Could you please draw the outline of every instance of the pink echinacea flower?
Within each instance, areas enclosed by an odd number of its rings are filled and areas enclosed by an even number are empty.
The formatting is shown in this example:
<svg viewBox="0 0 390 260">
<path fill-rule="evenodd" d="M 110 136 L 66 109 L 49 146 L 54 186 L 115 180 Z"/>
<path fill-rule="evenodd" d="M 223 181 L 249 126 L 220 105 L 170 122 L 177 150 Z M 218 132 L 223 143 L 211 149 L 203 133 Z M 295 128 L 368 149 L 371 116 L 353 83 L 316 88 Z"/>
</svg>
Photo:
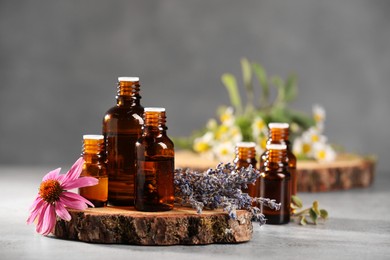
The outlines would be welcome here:
<svg viewBox="0 0 390 260">
<path fill-rule="evenodd" d="M 30 208 L 30 214 L 27 220 L 27 224 L 30 224 L 36 221 L 36 231 L 43 235 L 47 235 L 51 233 L 55 226 L 57 216 L 64 220 L 68 221 L 72 218 L 66 208 L 71 208 L 80 210 L 84 210 L 89 205 L 93 207 L 93 204 L 78 194 L 66 191 L 71 189 L 95 185 L 98 183 L 98 179 L 91 177 L 80 177 L 84 161 L 82 157 L 80 157 L 65 175 L 59 175 L 61 168 L 51 171 L 44 176 L 40 185 L 38 194 L 34 202 Z"/>
</svg>

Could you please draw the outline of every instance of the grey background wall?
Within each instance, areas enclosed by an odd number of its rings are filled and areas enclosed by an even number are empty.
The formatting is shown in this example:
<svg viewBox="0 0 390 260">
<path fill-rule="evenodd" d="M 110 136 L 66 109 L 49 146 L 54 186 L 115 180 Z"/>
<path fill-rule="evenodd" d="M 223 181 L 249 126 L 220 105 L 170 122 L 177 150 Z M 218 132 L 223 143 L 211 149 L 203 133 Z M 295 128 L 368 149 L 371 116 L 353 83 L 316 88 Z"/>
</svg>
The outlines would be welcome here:
<svg viewBox="0 0 390 260">
<path fill-rule="evenodd" d="M 106 110 L 115 103 L 115 83 L 118 75 L 141 76 L 143 102 L 144 106 L 166 106 L 170 136 L 183 136 L 204 125 L 208 118 L 213 117 L 218 106 L 228 103 L 228 96 L 220 81 L 221 73 L 228 72 L 240 75 L 240 58 L 245 57 L 263 64 L 270 74 L 286 76 L 292 71 L 299 76 L 299 97 L 292 107 L 309 113 L 314 103 L 322 104 L 327 112 L 326 133 L 331 142 L 343 145 L 348 151 L 366 154 L 377 154 L 380 160 L 379 169 L 385 171 L 390 147 L 389 129 L 390 95 L 390 1 L 329 0 L 325 1 L 296 0 L 284 1 L 182 1 L 178 0 L 146 1 L 22 1 L 0 0 L 0 164 L 47 165 L 66 165 L 72 163 L 80 153 L 82 133 L 100 133 L 102 117 Z"/>
</svg>

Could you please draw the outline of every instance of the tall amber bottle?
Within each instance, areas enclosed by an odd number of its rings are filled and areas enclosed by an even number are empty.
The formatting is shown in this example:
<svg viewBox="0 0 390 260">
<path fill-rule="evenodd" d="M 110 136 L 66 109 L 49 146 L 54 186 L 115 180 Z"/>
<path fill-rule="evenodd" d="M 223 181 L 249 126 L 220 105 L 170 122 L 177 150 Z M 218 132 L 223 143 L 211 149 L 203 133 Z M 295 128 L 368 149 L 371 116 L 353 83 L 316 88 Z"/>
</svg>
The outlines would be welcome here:
<svg viewBox="0 0 390 260">
<path fill-rule="evenodd" d="M 291 144 L 289 140 L 289 123 L 268 123 L 269 131 L 269 136 L 267 144 L 285 144 L 287 147 L 287 159 L 289 171 L 291 175 L 291 194 L 296 196 L 297 192 L 297 173 L 296 169 L 297 165 L 297 160 L 295 156 L 291 150 Z M 264 166 L 265 159 L 267 155 L 267 149 L 260 157 L 260 171 L 262 171 Z"/>
<path fill-rule="evenodd" d="M 174 199 L 174 144 L 169 138 L 166 133 L 166 116 L 164 108 L 145 108 L 144 117 L 144 124 L 141 138 L 136 142 L 137 164 L 135 203 L 135 209 L 142 211 L 165 211 L 173 209 Z"/>
<path fill-rule="evenodd" d="M 260 174 L 260 197 L 274 199 L 279 203 L 282 203 L 279 212 L 261 205 L 262 212 L 265 216 L 268 224 L 284 224 L 290 222 L 290 212 L 291 194 L 290 190 L 291 186 L 290 183 L 290 174 L 288 171 L 288 166 L 286 158 L 287 156 L 287 146 L 284 144 L 267 144 L 267 150 L 268 152 L 264 164 L 263 169 Z"/>
<path fill-rule="evenodd" d="M 106 167 L 104 160 L 104 139 L 103 135 L 83 135 L 83 151 L 82 155 L 84 160 L 81 176 L 89 176 L 97 178 L 99 181 L 97 185 L 87 187 L 79 188 L 79 194 L 87 199 L 94 204 L 95 207 L 102 207 L 107 204 L 108 194 L 108 179 Z"/>
<path fill-rule="evenodd" d="M 233 162 L 234 162 L 236 166 L 236 170 L 238 170 L 242 168 L 242 167 L 246 168 L 250 166 L 251 164 L 255 170 L 257 162 L 256 157 L 256 151 L 255 146 L 257 145 L 253 142 L 240 142 L 236 144 L 236 157 Z M 254 184 L 249 184 L 247 189 L 243 189 L 243 192 L 247 193 L 252 197 L 257 197 L 258 195 L 259 183 L 258 179 Z"/>
<path fill-rule="evenodd" d="M 135 144 L 141 133 L 141 129 L 143 122 L 142 117 L 144 109 L 140 103 L 140 86 L 138 77 L 118 77 L 118 90 L 116 98 L 117 102 L 116 106 L 109 109 L 106 113 L 103 120 L 103 134 L 105 139 L 106 151 L 106 162 L 109 179 L 108 188 L 108 200 L 111 205 L 134 205 L 134 181 L 136 169 L 135 166 Z"/>
</svg>

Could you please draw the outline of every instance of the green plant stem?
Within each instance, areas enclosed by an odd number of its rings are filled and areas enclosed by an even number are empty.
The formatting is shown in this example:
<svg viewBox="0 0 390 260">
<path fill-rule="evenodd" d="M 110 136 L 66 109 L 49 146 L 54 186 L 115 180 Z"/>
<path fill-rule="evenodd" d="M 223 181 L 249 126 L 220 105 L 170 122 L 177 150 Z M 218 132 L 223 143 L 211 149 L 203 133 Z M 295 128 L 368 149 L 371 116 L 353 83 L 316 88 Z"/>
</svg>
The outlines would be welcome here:
<svg viewBox="0 0 390 260">
<path fill-rule="evenodd" d="M 305 209 L 294 214 L 294 216 L 302 216 L 308 214 L 309 214 L 310 210 L 310 208 L 306 208 L 308 209 Z"/>
</svg>

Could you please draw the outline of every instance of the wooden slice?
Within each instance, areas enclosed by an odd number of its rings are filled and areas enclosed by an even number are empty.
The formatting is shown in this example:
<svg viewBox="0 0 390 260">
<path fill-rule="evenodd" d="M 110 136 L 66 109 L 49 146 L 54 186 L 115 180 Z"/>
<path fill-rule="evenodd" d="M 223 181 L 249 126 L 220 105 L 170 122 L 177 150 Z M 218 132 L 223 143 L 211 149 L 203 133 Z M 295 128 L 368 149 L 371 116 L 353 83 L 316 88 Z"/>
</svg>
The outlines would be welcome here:
<svg viewBox="0 0 390 260">
<path fill-rule="evenodd" d="M 232 243 L 246 242 L 252 238 L 253 228 L 251 221 L 251 215 L 248 211 L 242 210 L 237 211 L 237 220 L 229 219 L 228 214 L 220 210 L 204 210 L 202 214 L 197 214 L 194 209 L 181 207 L 171 211 L 161 212 L 144 212 L 136 211 L 130 207 L 115 207 L 111 206 L 102 208 L 89 208 L 83 211 L 75 210 L 69 210 L 72 218 L 69 222 L 62 220 L 58 218 L 55 229 L 54 235 L 59 238 L 73 240 L 95 243 L 133 244 L 140 245 L 166 245 L 189 244 Z"/>
<path fill-rule="evenodd" d="M 340 154 L 334 162 L 321 163 L 314 161 L 298 161 L 297 165 L 298 185 L 298 191 L 303 192 L 317 192 L 341 190 L 345 190 L 355 188 L 367 187 L 371 185 L 374 179 L 375 167 L 376 162 L 372 159 L 368 159 L 360 156 L 347 154 Z M 175 168 L 189 168 L 201 171 L 207 170 L 209 168 L 215 168 L 219 162 L 208 159 L 201 156 L 190 151 L 178 151 L 175 155 Z"/>
</svg>

